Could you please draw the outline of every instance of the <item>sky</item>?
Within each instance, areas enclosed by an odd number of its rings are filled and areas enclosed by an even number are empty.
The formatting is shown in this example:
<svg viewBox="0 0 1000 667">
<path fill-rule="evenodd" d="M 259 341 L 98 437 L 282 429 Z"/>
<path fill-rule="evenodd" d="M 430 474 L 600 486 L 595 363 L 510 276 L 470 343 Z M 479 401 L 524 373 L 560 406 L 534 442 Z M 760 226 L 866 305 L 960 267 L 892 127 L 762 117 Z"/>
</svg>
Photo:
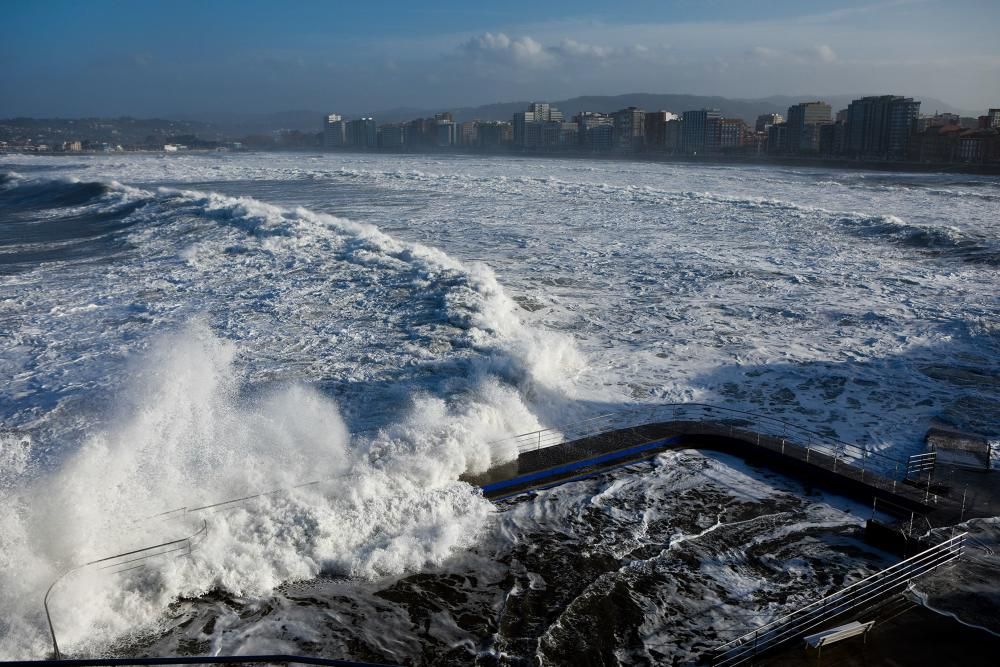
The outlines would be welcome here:
<svg viewBox="0 0 1000 667">
<path fill-rule="evenodd" d="M 558 100 L 580 95 L 611 95 L 638 92 L 713 95 L 741 98 L 887 93 L 933 97 L 977 114 L 1000 104 L 1000 0 L 637 0 L 503 1 L 498 2 L 406 0 L 332 2 L 317 0 L 0 0 L 0 116 L 194 116 L 205 113 L 264 113 L 300 109 L 356 115 L 401 108 L 442 109 L 517 100 Z"/>
</svg>

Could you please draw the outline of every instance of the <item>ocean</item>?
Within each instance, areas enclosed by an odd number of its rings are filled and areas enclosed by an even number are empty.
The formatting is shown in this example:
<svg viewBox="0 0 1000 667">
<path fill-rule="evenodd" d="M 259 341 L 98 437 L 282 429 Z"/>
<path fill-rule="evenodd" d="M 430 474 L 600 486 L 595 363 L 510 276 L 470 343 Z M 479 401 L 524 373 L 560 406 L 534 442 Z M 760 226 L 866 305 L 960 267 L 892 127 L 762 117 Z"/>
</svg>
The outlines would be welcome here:
<svg viewBox="0 0 1000 667">
<path fill-rule="evenodd" d="M 510 436 L 641 406 L 699 402 L 765 414 L 902 458 L 920 450 L 932 419 L 1000 439 L 1000 179 L 979 176 L 507 157 L 223 153 L 211 155 L 0 156 L 0 486 L 0 659 L 43 657 L 51 647 L 41 596 L 62 573 L 88 561 L 201 532 L 190 552 L 163 554 L 123 573 L 86 566 L 61 578 L 49 600 L 62 651 L 70 655 L 299 653 L 407 664 L 676 664 L 890 562 L 860 539 L 866 508 L 727 456 L 683 449 L 576 483 L 493 504 L 460 479 L 516 457 Z M 273 490 L 269 495 L 196 513 L 193 508 Z"/>
</svg>

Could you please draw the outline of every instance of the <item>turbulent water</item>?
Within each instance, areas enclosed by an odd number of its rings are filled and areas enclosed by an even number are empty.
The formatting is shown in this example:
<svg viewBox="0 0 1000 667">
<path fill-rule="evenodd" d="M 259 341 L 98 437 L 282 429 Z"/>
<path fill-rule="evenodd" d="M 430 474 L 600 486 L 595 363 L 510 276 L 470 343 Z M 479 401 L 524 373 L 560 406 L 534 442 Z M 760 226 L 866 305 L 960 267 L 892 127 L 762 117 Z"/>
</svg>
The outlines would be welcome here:
<svg viewBox="0 0 1000 667">
<path fill-rule="evenodd" d="M 0 157 L 0 442 L 0 658 L 39 657 L 49 649 L 40 596 L 61 571 L 91 559 L 208 529 L 190 555 L 114 576 L 88 568 L 65 577 L 51 597 L 62 648 L 71 653 L 295 651 L 384 662 L 675 662 L 883 563 L 857 540 L 859 508 L 725 458 L 685 452 L 495 506 L 459 479 L 517 455 L 503 437 L 636 405 L 697 401 L 763 412 L 845 439 L 904 455 L 917 450 L 931 418 L 996 437 L 1000 432 L 1000 180 L 981 177 L 554 160 L 299 155 Z M 215 511 L 149 521 L 154 514 L 317 480 L 323 482 Z"/>
</svg>

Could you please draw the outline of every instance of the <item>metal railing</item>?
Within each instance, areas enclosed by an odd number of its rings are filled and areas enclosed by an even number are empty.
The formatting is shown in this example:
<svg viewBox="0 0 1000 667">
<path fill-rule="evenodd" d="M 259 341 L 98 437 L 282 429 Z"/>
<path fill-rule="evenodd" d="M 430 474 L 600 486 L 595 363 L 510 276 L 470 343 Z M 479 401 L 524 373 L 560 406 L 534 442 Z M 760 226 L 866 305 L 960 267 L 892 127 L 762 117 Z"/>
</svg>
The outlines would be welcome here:
<svg viewBox="0 0 1000 667">
<path fill-rule="evenodd" d="M 899 476 L 906 468 L 906 461 L 869 448 L 846 442 L 781 419 L 747 411 L 698 403 L 681 403 L 644 406 L 605 414 L 555 427 L 542 429 L 494 441 L 493 444 L 514 443 L 519 453 L 529 452 L 620 429 L 670 421 L 703 421 L 729 425 L 737 432 L 744 426 L 747 434 L 784 438 L 794 438 L 803 446 L 849 464 L 860 462 L 862 466 L 867 466 L 869 461 L 881 469 Z"/>
<path fill-rule="evenodd" d="M 710 653 L 710 664 L 718 666 L 738 665 L 749 661 L 766 651 L 802 636 L 810 631 L 852 612 L 860 612 L 905 589 L 911 581 L 961 557 L 964 547 L 967 533 L 962 533 L 832 594 L 766 624 L 716 648 Z"/>
<path fill-rule="evenodd" d="M 53 652 L 57 660 L 61 658 L 59 647 L 49 607 L 49 598 L 57 584 L 70 574 L 90 568 L 94 568 L 105 571 L 110 574 L 117 574 L 143 567 L 152 559 L 172 554 L 179 556 L 189 556 L 196 540 L 207 533 L 207 523 L 204 519 L 198 531 L 186 537 L 85 562 L 66 570 L 50 584 L 43 598 L 43 604 L 52 642 Z"/>
<path fill-rule="evenodd" d="M 906 472 L 906 479 L 917 481 L 928 479 L 932 476 L 936 465 L 937 452 L 928 452 L 909 456 L 907 461 Z"/>
</svg>

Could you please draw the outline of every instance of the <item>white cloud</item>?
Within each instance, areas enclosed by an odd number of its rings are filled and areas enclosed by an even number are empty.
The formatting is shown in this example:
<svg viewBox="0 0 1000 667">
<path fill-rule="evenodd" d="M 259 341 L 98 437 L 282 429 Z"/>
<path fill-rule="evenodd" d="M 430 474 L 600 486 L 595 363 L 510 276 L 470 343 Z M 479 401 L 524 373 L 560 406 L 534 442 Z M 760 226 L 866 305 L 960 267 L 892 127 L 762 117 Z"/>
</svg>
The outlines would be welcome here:
<svg viewBox="0 0 1000 667">
<path fill-rule="evenodd" d="M 747 55 L 761 62 L 781 62 L 789 64 L 830 64 L 837 61 L 837 55 L 830 45 L 820 44 L 808 48 L 785 50 L 764 46 L 755 46 L 747 51 Z"/>
<path fill-rule="evenodd" d="M 460 44 L 460 50 L 478 65 L 492 65 L 517 66 L 526 69 L 539 69 L 554 68 L 572 61 L 584 60 L 593 63 L 605 63 L 618 59 L 639 57 L 651 52 L 646 46 L 639 44 L 616 47 L 588 43 L 566 37 L 554 45 L 544 45 L 539 41 L 530 36 L 515 37 L 502 33 L 492 33 L 488 32 L 471 38 Z"/>
<path fill-rule="evenodd" d="M 819 61 L 825 63 L 831 63 L 837 60 L 837 56 L 833 49 L 828 45 L 824 44 L 820 44 L 815 47 L 814 50 L 816 56 Z"/>
<path fill-rule="evenodd" d="M 468 55 L 472 56 L 477 62 L 484 64 L 511 64 L 535 68 L 549 66 L 553 61 L 552 55 L 538 42 L 528 36 L 512 38 L 501 32 L 496 34 L 488 32 L 471 39 L 461 45 L 461 49 Z"/>
</svg>

